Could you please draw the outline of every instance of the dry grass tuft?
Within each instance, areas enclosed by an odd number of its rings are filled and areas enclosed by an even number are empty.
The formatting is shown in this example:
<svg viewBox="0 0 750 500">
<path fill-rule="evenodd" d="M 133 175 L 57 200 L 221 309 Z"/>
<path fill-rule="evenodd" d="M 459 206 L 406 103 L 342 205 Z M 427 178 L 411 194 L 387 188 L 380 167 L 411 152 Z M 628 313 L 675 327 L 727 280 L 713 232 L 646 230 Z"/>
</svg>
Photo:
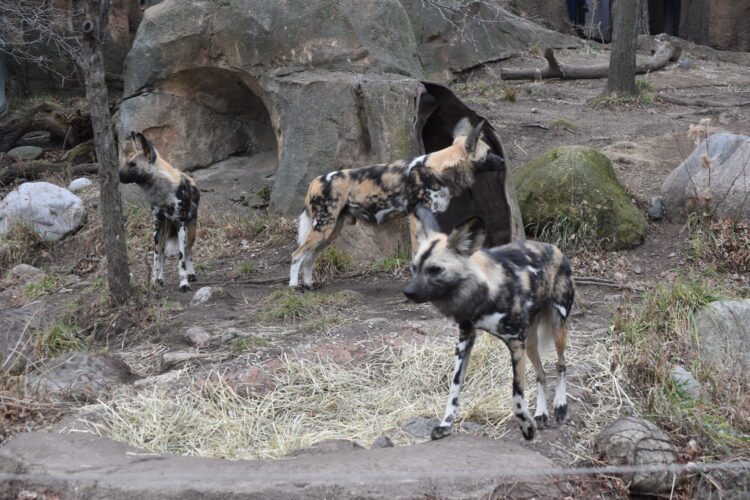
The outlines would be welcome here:
<svg viewBox="0 0 750 500">
<path fill-rule="evenodd" d="M 314 266 L 314 275 L 318 281 L 325 282 L 352 270 L 354 265 L 352 257 L 348 254 L 335 246 L 329 246 L 315 259 Z"/>
<path fill-rule="evenodd" d="M 398 445 L 410 444 L 413 439 L 399 428 L 416 415 L 441 418 L 453 365 L 454 342 L 448 338 L 437 338 L 422 345 L 410 345 L 399 348 L 385 347 L 371 354 L 367 360 L 349 366 L 316 360 L 285 360 L 283 369 L 272 374 L 273 391 L 242 398 L 216 376 L 202 385 L 187 384 L 176 394 L 170 394 L 163 387 L 137 393 L 131 388 L 123 389 L 109 401 L 93 407 L 100 418 L 90 425 L 94 432 L 150 451 L 236 459 L 279 458 L 297 448 L 306 447 L 325 439 L 351 439 L 367 445 L 378 436 L 389 435 Z M 518 432 L 511 416 L 510 399 L 511 369 L 507 349 L 497 340 L 484 335 L 478 339 L 462 396 L 461 419 L 482 423 L 491 437 L 500 437 L 508 431 Z M 570 366 L 587 366 L 595 389 L 590 391 L 591 404 L 586 409 L 590 414 L 582 419 L 586 426 L 574 454 L 589 459 L 595 434 L 626 405 L 620 384 L 610 370 L 612 351 L 610 342 L 581 337 L 577 340 L 592 347 L 585 349 L 571 349 Z M 530 386 L 528 399 L 533 402 L 534 388 Z M 552 372 L 551 361 L 546 368 Z"/>
<path fill-rule="evenodd" d="M 0 237 L 0 276 L 16 265 L 22 263 L 30 264 L 37 260 L 40 256 L 46 252 L 48 246 L 32 228 L 26 225 L 19 223 L 11 225 L 8 231 L 4 236 Z"/>
<path fill-rule="evenodd" d="M 313 317 L 320 317 L 329 320 L 333 318 L 339 310 L 345 307 L 351 314 L 351 308 L 359 296 L 357 292 L 347 290 L 331 294 L 325 293 L 308 292 L 302 293 L 296 290 L 285 289 L 275 291 L 265 298 L 257 307 L 257 316 L 261 321 L 276 322 L 280 321 L 287 322 L 294 322 Z"/>
<path fill-rule="evenodd" d="M 721 271 L 750 273 L 750 229 L 746 223 L 725 219 L 691 217 L 688 222 L 688 228 L 690 236 L 689 242 L 688 258 L 698 263 L 712 265 Z"/>
</svg>

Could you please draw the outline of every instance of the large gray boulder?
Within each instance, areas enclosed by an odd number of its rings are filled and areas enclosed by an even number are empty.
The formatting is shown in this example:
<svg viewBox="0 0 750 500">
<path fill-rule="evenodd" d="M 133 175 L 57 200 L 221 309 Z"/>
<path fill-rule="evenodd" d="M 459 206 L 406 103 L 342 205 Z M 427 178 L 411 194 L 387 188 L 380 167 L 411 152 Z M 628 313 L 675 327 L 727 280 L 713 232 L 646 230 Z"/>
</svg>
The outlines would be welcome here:
<svg viewBox="0 0 750 500">
<path fill-rule="evenodd" d="M 750 222 L 750 137 L 729 133 L 719 133 L 710 136 L 702 142 L 698 146 L 685 161 L 672 171 L 663 184 L 661 190 L 663 195 L 667 216 L 673 221 L 684 222 L 690 213 L 709 211 L 720 217 L 730 217 Z"/>
<path fill-rule="evenodd" d="M 646 420 L 635 417 L 621 417 L 604 429 L 597 439 L 597 447 L 601 457 L 606 463 L 613 465 L 640 465 L 644 466 L 676 463 L 678 456 L 677 451 L 668 436 L 654 424 Z M 673 473 L 665 471 L 623 474 L 623 479 L 630 483 L 630 492 L 638 494 L 655 494 L 669 492 L 673 484 Z"/>
<path fill-rule="evenodd" d="M 133 382 L 137 377 L 126 363 L 113 355 L 105 354 L 92 354 L 84 352 L 72 352 L 48 360 L 35 367 L 34 371 L 26 378 L 31 390 L 36 391 L 42 396 L 60 400 L 75 401 L 81 402 L 92 401 L 104 396 L 110 390 L 119 385 Z"/>
<path fill-rule="evenodd" d="M 747 375 L 750 368 L 750 299 L 740 300 L 719 301 L 708 304 L 696 313 L 694 321 L 695 337 L 698 347 L 701 360 L 707 365 L 716 369 L 727 370 Z"/>
<path fill-rule="evenodd" d="M 56 241 L 78 230 L 86 222 L 86 212 L 81 199 L 64 188 L 45 182 L 28 182 L 22 184 L 6 196 L 0 203 L 0 236 L 8 232 L 14 223 L 21 223 L 29 226 L 46 241 Z"/>
</svg>

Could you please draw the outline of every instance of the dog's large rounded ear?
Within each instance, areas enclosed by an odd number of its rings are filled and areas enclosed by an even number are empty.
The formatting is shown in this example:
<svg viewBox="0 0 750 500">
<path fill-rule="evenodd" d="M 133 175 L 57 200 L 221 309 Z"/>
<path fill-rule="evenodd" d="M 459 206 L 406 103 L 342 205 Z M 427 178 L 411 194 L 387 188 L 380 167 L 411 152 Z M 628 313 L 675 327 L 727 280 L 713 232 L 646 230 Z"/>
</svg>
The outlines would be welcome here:
<svg viewBox="0 0 750 500">
<path fill-rule="evenodd" d="M 481 120 L 479 124 L 475 127 L 472 130 L 467 137 L 465 143 L 465 147 L 467 154 L 472 155 L 476 147 L 483 129 L 486 123 L 486 120 Z"/>
<path fill-rule="evenodd" d="M 142 133 L 138 132 L 131 132 L 131 136 L 146 157 L 150 164 L 156 162 L 157 155 L 156 151 L 152 144 L 145 137 Z"/>
<path fill-rule="evenodd" d="M 448 246 L 458 254 L 468 256 L 480 250 L 482 247 L 486 238 L 486 227 L 484 221 L 478 217 L 472 217 L 455 228 L 448 237 Z"/>
<path fill-rule="evenodd" d="M 417 221 L 417 226 L 416 235 L 417 239 L 420 243 L 428 238 L 433 233 L 437 233 L 441 232 L 439 225 L 433 213 L 428 209 L 422 206 L 418 206 L 415 210 L 415 214 Z"/>
</svg>

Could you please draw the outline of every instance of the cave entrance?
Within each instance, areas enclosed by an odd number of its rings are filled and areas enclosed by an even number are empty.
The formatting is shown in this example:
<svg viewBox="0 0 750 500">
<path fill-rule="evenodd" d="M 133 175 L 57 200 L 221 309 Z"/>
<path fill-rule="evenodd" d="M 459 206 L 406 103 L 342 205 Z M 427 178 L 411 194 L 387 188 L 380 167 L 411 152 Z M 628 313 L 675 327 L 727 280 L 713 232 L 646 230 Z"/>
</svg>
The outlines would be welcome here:
<svg viewBox="0 0 750 500">
<path fill-rule="evenodd" d="M 262 92 L 254 81 L 248 81 L 248 77 L 231 71 L 215 68 L 203 68 L 176 74 L 165 83 L 162 89 L 182 101 L 183 108 L 175 111 L 176 116 L 161 120 L 167 127 L 173 129 L 172 137 L 167 137 L 168 132 L 163 132 L 162 142 L 174 140 L 184 140 L 184 145 L 171 144 L 167 147 L 181 155 L 183 169 L 190 170 L 202 189 L 216 194 L 211 197 L 214 203 L 227 202 L 249 206 L 262 207 L 268 204 L 268 195 L 272 189 L 278 164 L 278 143 L 267 107 L 261 98 Z"/>
<path fill-rule="evenodd" d="M 478 216 L 485 220 L 488 232 L 486 246 L 496 246 L 510 242 L 514 236 L 513 214 L 511 208 L 511 201 L 506 198 L 506 171 L 499 172 L 483 172 L 475 176 L 475 184 L 470 190 L 453 199 L 447 211 L 437 216 L 442 229 L 448 231 L 472 216 Z M 474 127 L 484 118 L 469 108 L 445 86 L 429 82 L 422 82 L 417 99 L 417 113 L 414 130 L 416 142 L 421 154 L 433 152 L 449 146 L 453 143 L 452 133 L 458 122 L 467 116 Z M 489 143 L 494 153 L 505 158 L 502 146 L 491 125 L 487 121 L 483 130 L 483 140 Z M 511 189 L 511 196 L 515 196 Z"/>
</svg>

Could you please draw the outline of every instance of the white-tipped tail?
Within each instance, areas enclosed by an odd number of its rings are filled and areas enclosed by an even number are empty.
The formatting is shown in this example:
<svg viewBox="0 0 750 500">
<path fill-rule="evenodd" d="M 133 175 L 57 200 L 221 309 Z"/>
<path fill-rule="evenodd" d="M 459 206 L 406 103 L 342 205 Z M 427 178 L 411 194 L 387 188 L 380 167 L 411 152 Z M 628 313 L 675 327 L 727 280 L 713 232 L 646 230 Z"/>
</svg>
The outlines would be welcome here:
<svg viewBox="0 0 750 500">
<path fill-rule="evenodd" d="M 298 218 L 298 225 L 297 242 L 298 246 L 301 246 L 305 240 L 312 229 L 312 220 L 305 209 Z"/>
<path fill-rule="evenodd" d="M 175 236 L 174 238 L 168 238 L 165 244 L 165 257 L 177 257 L 179 252 L 179 247 L 178 240 Z"/>
</svg>

